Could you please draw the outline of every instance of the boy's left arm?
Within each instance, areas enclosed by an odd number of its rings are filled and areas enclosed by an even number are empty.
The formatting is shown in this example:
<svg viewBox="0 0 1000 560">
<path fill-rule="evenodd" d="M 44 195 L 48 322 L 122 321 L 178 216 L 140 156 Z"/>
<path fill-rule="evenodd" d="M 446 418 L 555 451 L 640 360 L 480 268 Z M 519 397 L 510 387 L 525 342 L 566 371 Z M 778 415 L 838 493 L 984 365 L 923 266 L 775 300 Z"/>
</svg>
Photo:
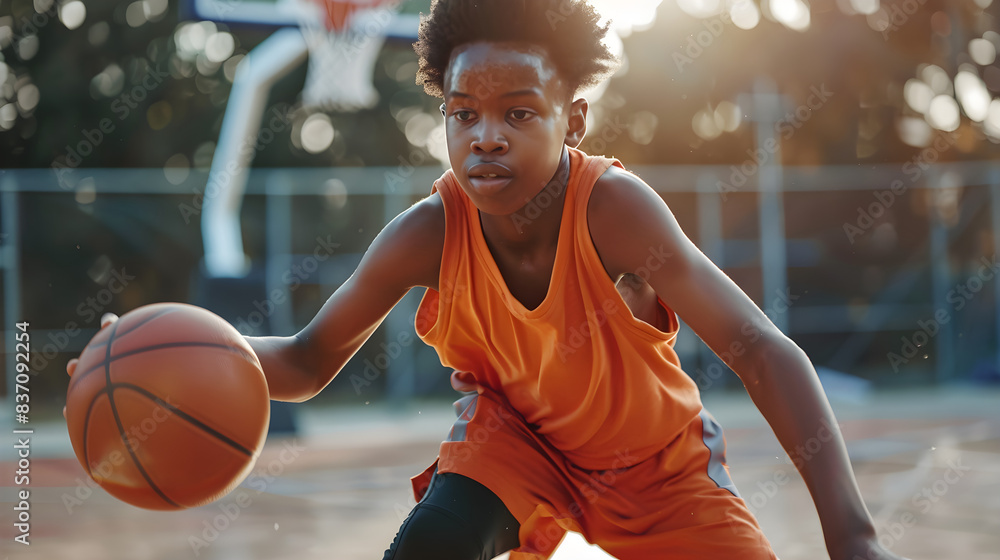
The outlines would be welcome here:
<svg viewBox="0 0 1000 560">
<path fill-rule="evenodd" d="M 613 167 L 596 184 L 588 207 L 588 219 L 594 243 L 609 275 L 616 280 L 621 274 L 632 273 L 644 278 L 666 304 L 682 317 L 701 339 L 734 370 L 806 482 L 819 514 L 828 551 L 833 560 L 891 560 L 901 558 L 878 545 L 873 522 L 862 500 L 843 439 L 830 406 L 809 358 L 796 344 L 779 331 L 755 303 L 687 238 L 663 200 L 639 178 Z"/>
</svg>

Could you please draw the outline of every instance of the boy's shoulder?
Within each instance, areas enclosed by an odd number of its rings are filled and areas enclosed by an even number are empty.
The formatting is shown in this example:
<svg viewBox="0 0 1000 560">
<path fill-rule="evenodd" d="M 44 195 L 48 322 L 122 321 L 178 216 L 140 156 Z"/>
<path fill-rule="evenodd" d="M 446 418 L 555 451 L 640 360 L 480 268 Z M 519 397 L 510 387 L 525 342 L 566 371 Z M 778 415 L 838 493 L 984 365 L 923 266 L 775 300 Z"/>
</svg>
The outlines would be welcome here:
<svg viewBox="0 0 1000 560">
<path fill-rule="evenodd" d="M 445 207 L 440 193 L 435 192 L 415 203 L 415 204 L 399 215 L 399 234 L 409 238 L 408 245 L 425 245 L 439 248 L 443 244 L 445 231 Z"/>
<path fill-rule="evenodd" d="M 395 268 L 401 276 L 405 275 L 412 285 L 437 288 L 445 235 L 445 209 L 439 193 L 433 193 L 402 212 L 383 229 L 377 241 L 382 253 L 391 260 L 397 262 Z"/>
<path fill-rule="evenodd" d="M 600 225 L 605 222 L 620 227 L 622 219 L 628 219 L 636 213 L 642 213 L 654 202 L 664 203 L 661 197 L 644 181 L 636 175 L 625 169 L 616 165 L 612 165 L 595 181 L 588 203 L 588 222 L 599 222 L 593 225 Z"/>
<path fill-rule="evenodd" d="M 402 220 L 401 228 L 412 229 L 412 233 L 431 235 L 439 232 L 443 234 L 444 229 L 445 209 L 440 193 L 436 191 L 420 200 L 399 215 Z"/>
<path fill-rule="evenodd" d="M 611 278 L 634 270 L 637 259 L 645 258 L 647 251 L 642 247 L 654 247 L 664 240 L 654 233 L 662 232 L 665 214 L 669 212 L 664 201 L 655 190 L 638 176 L 620 167 L 612 165 L 595 182 L 587 204 L 587 223 L 591 238 L 597 251 Z"/>
</svg>

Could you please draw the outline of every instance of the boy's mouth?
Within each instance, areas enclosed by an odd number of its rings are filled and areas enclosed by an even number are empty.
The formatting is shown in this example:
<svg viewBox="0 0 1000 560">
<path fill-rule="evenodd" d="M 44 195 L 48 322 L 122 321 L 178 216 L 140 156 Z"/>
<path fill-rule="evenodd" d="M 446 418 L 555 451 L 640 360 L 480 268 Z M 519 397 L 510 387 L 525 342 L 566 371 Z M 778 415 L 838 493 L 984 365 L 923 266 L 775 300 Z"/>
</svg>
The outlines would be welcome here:
<svg viewBox="0 0 1000 560">
<path fill-rule="evenodd" d="M 512 172 L 507 167 L 494 162 L 488 163 L 479 163 L 472 166 L 468 169 L 468 175 L 470 178 L 508 178 L 512 177 Z"/>
<path fill-rule="evenodd" d="M 479 163 L 470 167 L 467 172 L 471 185 L 482 194 L 487 195 L 493 194 L 499 191 L 509 183 L 513 176 L 511 171 L 506 167 L 497 163 Z"/>
</svg>

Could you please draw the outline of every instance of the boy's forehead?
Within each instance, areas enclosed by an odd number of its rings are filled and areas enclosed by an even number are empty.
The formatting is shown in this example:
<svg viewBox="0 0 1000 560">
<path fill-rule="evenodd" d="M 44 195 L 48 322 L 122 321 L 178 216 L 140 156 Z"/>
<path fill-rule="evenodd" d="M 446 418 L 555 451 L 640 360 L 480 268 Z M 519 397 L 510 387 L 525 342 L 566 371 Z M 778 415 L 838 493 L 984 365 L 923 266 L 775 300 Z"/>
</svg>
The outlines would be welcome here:
<svg viewBox="0 0 1000 560">
<path fill-rule="evenodd" d="M 444 78 L 445 96 L 458 92 L 483 97 L 485 83 L 489 93 L 506 89 L 519 89 L 527 87 L 537 87 L 547 93 L 550 87 L 560 87 L 561 81 L 557 69 L 545 49 L 535 45 L 515 43 L 477 42 L 459 46 L 453 52 Z"/>
</svg>

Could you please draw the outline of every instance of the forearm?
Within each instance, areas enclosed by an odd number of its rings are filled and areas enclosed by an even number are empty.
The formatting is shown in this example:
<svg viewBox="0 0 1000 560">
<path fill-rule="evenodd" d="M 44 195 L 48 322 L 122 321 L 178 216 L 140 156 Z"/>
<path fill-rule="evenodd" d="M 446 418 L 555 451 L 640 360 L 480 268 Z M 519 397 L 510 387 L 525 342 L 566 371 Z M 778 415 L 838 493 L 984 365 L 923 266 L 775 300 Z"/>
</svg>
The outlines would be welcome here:
<svg viewBox="0 0 1000 560">
<path fill-rule="evenodd" d="M 280 337 L 275 335 L 262 337 L 246 336 L 246 339 L 253 349 L 260 361 L 268 386 L 271 400 L 301 402 L 310 398 L 318 392 L 318 374 L 314 364 L 310 364 L 302 339 L 297 336 Z"/>
<path fill-rule="evenodd" d="M 756 366 L 757 372 L 746 385 L 749 394 L 772 428 L 779 441 L 804 479 L 816 506 L 823 528 L 828 550 L 832 553 L 842 549 L 851 540 L 874 534 L 871 517 L 864 504 L 852 469 L 843 438 L 814 368 L 805 353 L 789 341 L 766 351 Z"/>
<path fill-rule="evenodd" d="M 269 388 L 271 400 L 300 402 L 310 399 L 324 389 L 370 337 L 381 321 L 381 317 L 365 328 L 349 325 L 341 329 L 346 322 L 329 327 L 325 333 L 318 332 L 315 320 L 294 336 L 245 337 L 259 358 Z M 338 300 L 334 295 L 323 307 L 318 317 L 323 315 Z"/>
</svg>

